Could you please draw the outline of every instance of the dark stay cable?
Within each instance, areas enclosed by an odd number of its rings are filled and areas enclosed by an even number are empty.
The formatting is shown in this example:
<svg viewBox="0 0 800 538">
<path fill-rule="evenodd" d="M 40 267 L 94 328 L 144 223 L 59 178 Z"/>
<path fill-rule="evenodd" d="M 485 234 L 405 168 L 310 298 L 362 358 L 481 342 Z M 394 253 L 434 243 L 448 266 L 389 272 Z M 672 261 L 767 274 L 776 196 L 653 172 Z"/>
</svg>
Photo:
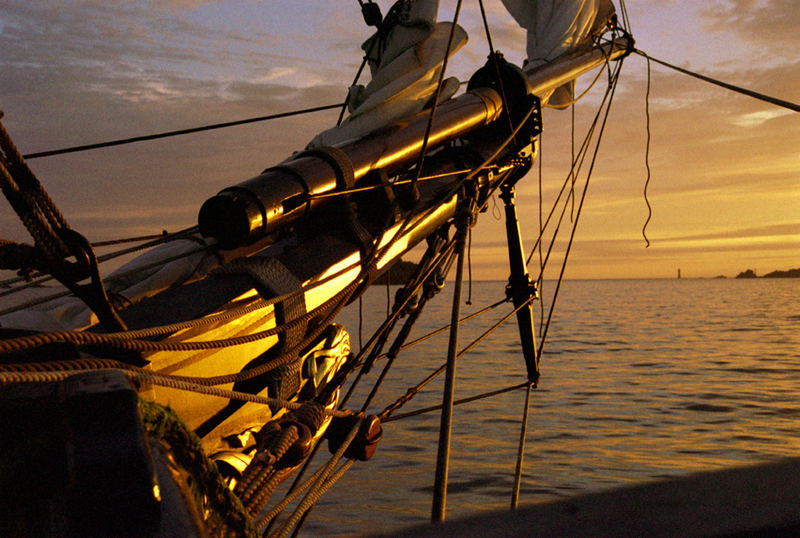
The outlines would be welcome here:
<svg viewBox="0 0 800 538">
<path fill-rule="evenodd" d="M 634 49 L 634 52 L 659 64 L 682 73 L 738 93 L 791 110 L 796 112 L 800 112 L 800 104 L 794 103 L 773 97 L 715 79 L 677 66 L 661 60 L 657 59 L 638 49 Z"/>
<path fill-rule="evenodd" d="M 23 155 L 24 159 L 31 159 L 108 147 L 181 135 L 210 130 L 287 117 L 342 107 L 342 102 L 337 104 L 327 105 L 257 117 L 184 129 L 109 141 L 40 152 Z"/>
</svg>

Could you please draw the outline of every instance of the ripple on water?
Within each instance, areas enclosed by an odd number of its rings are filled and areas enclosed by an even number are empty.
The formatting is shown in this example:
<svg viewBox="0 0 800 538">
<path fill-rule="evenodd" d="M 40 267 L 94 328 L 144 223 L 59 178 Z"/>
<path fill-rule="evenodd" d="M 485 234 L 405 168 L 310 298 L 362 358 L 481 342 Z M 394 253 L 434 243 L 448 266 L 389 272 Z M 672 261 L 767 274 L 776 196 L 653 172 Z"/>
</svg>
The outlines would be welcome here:
<svg viewBox="0 0 800 538">
<path fill-rule="evenodd" d="M 717 413 L 727 413 L 735 411 L 735 408 L 728 406 L 707 404 L 701 403 L 697 403 L 693 404 L 688 404 L 682 407 L 684 409 L 700 412 Z"/>
</svg>

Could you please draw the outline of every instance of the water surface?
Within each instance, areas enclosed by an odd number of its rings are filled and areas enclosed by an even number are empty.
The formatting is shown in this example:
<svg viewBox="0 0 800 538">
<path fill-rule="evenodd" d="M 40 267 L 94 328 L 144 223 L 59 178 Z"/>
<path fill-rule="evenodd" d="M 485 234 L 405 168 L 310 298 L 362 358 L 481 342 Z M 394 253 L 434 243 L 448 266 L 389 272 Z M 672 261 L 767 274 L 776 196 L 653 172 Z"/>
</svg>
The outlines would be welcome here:
<svg viewBox="0 0 800 538">
<path fill-rule="evenodd" d="M 520 503 L 531 503 L 700 471 L 800 455 L 800 307 L 800 279 L 654 280 L 570 281 L 563 283 L 545 345 L 539 387 L 533 392 Z M 389 531 L 429 521 L 439 425 L 438 411 L 389 423 L 373 460 L 355 465 L 319 502 L 303 529 L 305 534 Z M 455 408 L 447 506 L 447 519 L 509 507 L 524 395 L 521 390 Z M 526 381 L 513 319 L 457 363 L 456 399 Z M 401 354 L 370 410 L 377 413 L 445 361 L 447 337 L 446 333 Z M 417 325 L 412 338 L 449 322 L 452 287 L 446 286 Z M 364 298 L 364 340 L 386 312 L 386 290 L 374 287 Z M 464 315 L 504 297 L 504 282 L 473 282 L 472 306 L 462 306 Z M 460 343 L 464 346 L 512 309 L 506 304 L 461 327 Z M 441 379 L 428 385 L 403 411 L 441 403 Z M 349 329 L 354 349 L 358 347 L 358 309 L 353 304 L 339 320 Z M 361 386 L 348 407 L 357 409 L 377 376 L 380 362 Z M 554 285 L 546 283 L 545 303 Z"/>
</svg>

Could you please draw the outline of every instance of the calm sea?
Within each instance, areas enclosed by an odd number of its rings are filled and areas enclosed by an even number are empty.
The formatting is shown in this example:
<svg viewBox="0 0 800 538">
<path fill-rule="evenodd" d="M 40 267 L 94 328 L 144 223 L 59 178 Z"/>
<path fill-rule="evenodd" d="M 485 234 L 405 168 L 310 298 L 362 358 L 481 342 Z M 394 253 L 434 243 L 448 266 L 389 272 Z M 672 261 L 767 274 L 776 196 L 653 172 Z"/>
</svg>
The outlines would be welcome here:
<svg viewBox="0 0 800 538">
<path fill-rule="evenodd" d="M 540 385 L 532 394 L 520 503 L 532 503 L 637 483 L 800 454 L 800 279 L 708 280 L 676 280 L 567 281 L 563 283 L 543 352 Z M 303 533 L 386 532 L 429 521 L 440 415 L 436 412 L 384 424 L 384 438 L 371 462 L 358 463 L 319 502 L 304 526 Z M 448 520 L 486 510 L 507 509 L 510 499 L 525 391 L 517 391 L 455 407 L 447 505 Z M 526 381 L 514 318 L 457 362 L 456 399 Z M 378 412 L 445 361 L 447 332 L 401 354 L 370 410 Z M 411 338 L 449 323 L 452 287 L 448 286 L 427 308 Z M 364 341 L 386 311 L 386 288 L 374 288 L 364 297 Z M 504 297 L 504 282 L 477 282 L 472 285 L 472 306 L 462 306 L 464 316 Z M 460 349 L 512 309 L 505 304 L 461 326 Z M 441 403 L 442 380 L 428 385 L 402 412 Z M 339 319 L 349 329 L 354 350 L 358 347 L 358 310 L 354 304 Z M 348 406 L 357 410 L 381 368 L 374 368 Z M 554 285 L 547 282 L 543 294 L 547 304 Z"/>
</svg>

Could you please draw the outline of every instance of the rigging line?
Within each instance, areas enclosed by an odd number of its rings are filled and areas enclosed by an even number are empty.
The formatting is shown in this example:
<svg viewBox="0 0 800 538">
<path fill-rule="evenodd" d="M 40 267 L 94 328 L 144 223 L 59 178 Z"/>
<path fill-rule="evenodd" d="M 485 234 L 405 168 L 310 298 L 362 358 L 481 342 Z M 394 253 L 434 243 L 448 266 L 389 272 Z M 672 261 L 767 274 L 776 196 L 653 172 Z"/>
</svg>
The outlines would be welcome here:
<svg viewBox="0 0 800 538">
<path fill-rule="evenodd" d="M 450 327 L 450 323 L 407 343 L 400 347 L 401 351 L 411 347 L 442 333 Z M 479 316 L 500 305 L 508 302 L 508 299 L 504 298 L 460 319 L 459 324 L 463 323 L 471 319 Z M 375 358 L 380 359 L 384 358 L 388 355 L 384 353 Z"/>
<path fill-rule="evenodd" d="M 153 240 L 161 238 L 165 234 L 153 234 L 145 236 L 132 237 L 112 240 L 99 241 L 90 243 L 93 248 L 96 248 L 121 244 L 146 241 Z"/>
<path fill-rule="evenodd" d="M 574 98 L 567 103 L 559 104 L 558 108 L 562 108 L 573 105 L 581 100 L 588 94 L 605 71 L 604 70 L 609 63 L 609 59 L 606 55 L 606 60 L 604 65 L 599 69 L 598 73 L 590 84 L 579 96 Z"/>
<path fill-rule="evenodd" d="M 514 485 L 512 491 L 511 510 L 516 510 L 518 506 L 518 502 L 520 489 L 524 454 L 528 420 L 530 396 L 533 387 L 532 383 L 528 382 L 527 387 L 522 421 L 521 422 L 521 429 L 515 473 Z"/>
<path fill-rule="evenodd" d="M 375 40 L 370 46 L 369 52 L 364 56 L 355 76 L 351 87 L 356 85 L 362 73 L 364 68 L 367 64 L 368 58 L 371 53 L 375 43 Z M 345 100 L 342 104 L 336 125 L 337 127 L 341 125 L 344 117 L 344 114 L 348 107 L 350 102 L 351 94 L 349 89 L 345 99 Z"/>
<path fill-rule="evenodd" d="M 117 274 L 110 278 L 105 279 L 106 283 L 113 282 L 121 278 L 155 267 L 161 266 L 176 260 L 181 259 L 190 255 L 205 251 L 209 247 L 201 247 L 196 249 L 174 256 Z M 34 306 L 46 303 L 56 299 L 72 295 L 72 292 L 68 290 L 29 301 L 23 304 L 19 305 L 0 311 L 0 316 Z M 35 285 L 32 283 L 14 288 L 14 290 L 20 290 Z M 41 282 L 53 279 L 49 278 L 45 278 L 38 281 Z M 0 296 L 9 294 L 12 292 L 3 292 Z"/>
<path fill-rule="evenodd" d="M 495 73 L 499 85 L 501 100 L 503 108 L 506 112 L 509 130 L 512 131 L 513 127 L 510 110 L 506 96 L 503 79 L 501 75 L 498 59 L 498 55 L 495 51 L 492 41 L 491 34 L 484 6 L 483 0 L 478 0 L 479 5 L 486 36 L 489 48 L 489 56 L 492 60 L 495 69 Z"/>
<path fill-rule="evenodd" d="M 536 282 L 543 283 L 544 270 L 548 262 L 553 249 L 555 245 L 560 231 L 560 227 L 563 222 L 568 206 L 568 198 L 564 204 L 558 219 L 552 239 L 550 242 L 543 263 L 541 259 L 541 241 L 539 241 L 540 251 L 540 272 Z M 587 153 L 583 153 L 577 173 L 579 173 L 583 163 L 583 159 Z M 596 123 L 596 119 L 590 130 L 590 133 L 593 133 Z M 558 202 L 556 202 L 555 208 Z M 541 308 L 543 309 L 543 304 Z"/>
<path fill-rule="evenodd" d="M 417 187 L 417 182 L 422 170 L 422 168 L 433 122 L 434 121 L 442 88 L 454 37 L 462 2 L 462 0 L 458 0 L 450 31 L 448 42 L 439 75 L 439 79 L 437 85 L 434 95 L 430 113 L 417 163 L 416 175 L 411 187 L 413 197 L 415 201 L 419 198 L 419 193 Z"/>
<path fill-rule="evenodd" d="M 369 394 L 362 405 L 361 412 L 365 412 L 374 398 L 393 364 L 402 349 L 402 344 L 409 335 L 414 325 L 421 315 L 428 302 L 437 292 L 429 294 L 426 290 L 422 295 L 413 311 L 409 313 L 407 318 L 389 349 L 384 355 L 387 359 L 386 363 Z M 442 272 L 444 275 L 448 274 L 453 260 L 453 253 L 440 265 L 444 265 Z M 374 364 L 377 357 L 368 359 L 369 363 Z M 385 344 L 385 340 L 380 343 L 381 347 Z M 463 237 L 459 237 L 458 239 L 463 241 Z M 373 351 L 381 351 L 374 348 Z"/>
<path fill-rule="evenodd" d="M 442 372 L 446 368 L 446 363 L 435 370 L 419 383 L 415 386 L 408 389 L 405 395 L 399 398 L 393 403 L 386 407 L 378 416 L 382 420 L 390 415 L 395 410 L 403 406 L 414 397 L 417 393 Z M 536 298 L 530 297 L 513 310 L 490 327 L 457 354 L 456 359 L 459 359 L 492 333 L 512 317 L 515 316 L 518 311 L 526 306 Z"/>
<path fill-rule="evenodd" d="M 522 383 L 477 395 L 456 400 L 453 401 L 453 405 L 460 405 L 474 401 L 491 397 L 523 388 L 526 386 L 530 386 L 530 382 L 527 381 Z M 438 410 L 442 408 L 440 404 L 390 416 L 381 420 L 381 423 L 386 423 Z"/>
<path fill-rule="evenodd" d="M 310 200 L 336 197 L 349 195 L 355 193 L 377 190 L 382 190 L 387 187 L 382 184 L 351 188 L 343 190 L 339 190 L 307 195 L 306 199 Z M 461 174 L 465 174 L 474 170 L 472 168 L 468 169 L 458 170 L 418 178 L 419 182 L 428 181 Z M 411 179 L 398 180 L 391 183 L 391 187 L 396 187 L 411 184 L 415 180 Z"/>
<path fill-rule="evenodd" d="M 331 487 L 356 463 L 357 459 L 348 459 L 332 474 L 326 479 L 323 484 L 319 486 L 319 492 L 317 495 L 317 500 Z M 299 521 L 293 534 L 293 537 L 298 534 L 310 512 L 311 508 L 303 514 L 303 518 Z"/>
<path fill-rule="evenodd" d="M 372 16 L 378 16 L 375 20 L 370 21 L 368 14 L 367 6 L 362 0 L 358 0 L 365 22 L 369 25 L 374 25 L 370 23 L 377 23 L 376 30 L 370 43 L 369 49 L 366 51 L 361 63 L 350 87 L 356 86 L 361 75 L 370 58 L 371 58 L 376 46 L 383 41 L 380 37 L 383 25 L 380 15 L 380 10 L 376 7 L 377 13 L 372 12 Z M 343 120 L 345 112 L 350 104 L 351 94 L 349 88 L 345 100 L 341 106 L 340 112 L 337 120 L 336 127 L 340 126 Z M 376 64 L 380 62 L 380 52 L 375 60 Z M 369 4 L 377 6 L 370 0 Z"/>
<path fill-rule="evenodd" d="M 548 227 L 551 219 L 566 188 L 569 183 L 570 174 L 579 175 L 581 168 L 582 168 L 586 153 L 600 115 L 608 95 L 608 90 L 604 97 L 592 123 L 578 151 L 576 160 L 572 162 L 570 172 L 563 183 L 558 195 L 544 224 L 544 230 Z M 541 241 L 544 235 L 540 235 L 533 247 L 526 261 L 526 265 L 528 265 Z"/>
<path fill-rule="evenodd" d="M 395 321 L 403 311 L 410 300 L 424 284 L 430 275 L 443 264 L 447 265 L 447 259 L 452 254 L 455 243 L 455 239 L 450 239 L 446 245 L 444 245 L 440 253 L 430 262 L 430 266 L 408 294 L 403 302 L 381 325 L 373 334 L 367 343 L 365 347 L 360 350 L 353 362 L 353 369 L 363 361 L 367 351 L 380 340 L 381 347 L 385 342 L 384 334 L 393 329 Z M 365 374 L 365 370 L 361 369 L 353 382 L 339 404 L 340 408 L 345 405 L 353 393 L 356 387 Z M 374 363 L 377 358 L 366 361 Z M 387 357 L 388 353 L 383 355 Z"/>
<path fill-rule="evenodd" d="M 118 251 L 99 256 L 97 258 L 98 264 L 120 256 L 161 244 L 180 239 L 197 231 L 198 227 L 196 225 L 180 231 L 164 235 L 163 234 L 153 241 Z M 45 275 L 42 273 L 36 272 L 32 281 L 28 283 L 33 285 L 52 280 L 55 278 L 50 275 Z M 17 277 L 0 282 L 0 286 L 8 285 L 28 280 L 24 277 Z M 23 289 L 31 286 L 27 285 L 20 288 Z M 2 297 L 6 293 L 0 295 Z"/>
<path fill-rule="evenodd" d="M 634 48 L 632 51 L 659 64 L 687 75 L 697 78 L 704 81 L 747 96 L 781 107 L 791 110 L 795 112 L 800 112 L 800 104 L 793 103 L 788 101 L 770 96 L 712 78 L 677 66 L 653 57 L 642 51 Z"/>
<path fill-rule="evenodd" d="M 448 324 L 432 332 L 418 338 L 401 346 L 398 350 L 398 352 L 406 349 L 422 342 L 448 329 L 451 326 Z M 459 320 L 459 323 L 462 323 L 480 315 L 509 301 L 505 298 L 487 306 Z M 309 464 L 319 448 L 320 444 L 316 444 L 306 462 L 296 478 L 289 491 L 294 491 L 298 486 Z M 429 381 L 436 375 L 433 375 L 419 387 L 422 388 Z M 386 357 L 389 353 L 385 353 L 375 358 L 380 359 Z M 402 404 L 395 402 L 393 409 L 399 408 Z M 309 485 L 306 483 L 298 487 L 304 489 Z M 384 412 L 384 413 L 388 412 L 388 408 Z M 274 520 L 274 515 L 270 518 Z M 407 399 L 411 399 L 410 395 Z"/>
<path fill-rule="evenodd" d="M 364 421 L 364 418 L 358 420 L 348 433 L 342 444 L 336 452 L 324 466 L 324 470 L 320 475 L 315 486 L 304 498 L 292 514 L 271 536 L 285 537 L 289 531 L 300 519 L 305 512 L 309 510 L 319 497 L 327 488 L 321 489 L 324 483 L 330 475 L 336 465 L 350 446 Z M 320 495 L 315 494 L 318 490 Z"/>
<path fill-rule="evenodd" d="M 575 103 L 570 104 L 571 114 L 571 126 L 570 135 L 571 147 L 571 162 L 575 162 Z M 571 209 L 570 210 L 570 222 L 574 221 L 574 188 L 576 180 L 573 169 L 571 169 L 569 175 L 571 179 L 570 194 Z"/>
<path fill-rule="evenodd" d="M 379 335 L 380 344 L 376 344 L 382 348 L 388 338 L 388 331 L 393 330 L 395 321 L 403 311 L 411 296 L 416 294 L 419 289 L 433 272 L 441 267 L 444 267 L 443 274 L 448 274 L 454 251 L 455 239 L 450 239 L 441 252 L 430 265 L 425 274 L 409 293 L 402 305 L 393 312 L 391 317 L 386 320 L 369 341 L 374 343 Z M 360 410 L 365 411 L 371 400 L 375 395 L 393 362 L 400 350 L 394 350 L 394 344 L 389 351 L 380 356 L 389 358 L 381 373 L 372 388 Z M 366 373 L 366 369 L 362 367 L 339 405 L 340 409 L 346 404 L 358 384 Z M 365 365 L 373 365 L 377 359 L 376 350 L 374 347 L 373 352 L 365 361 Z M 397 338 L 404 338 L 408 336 L 407 326 L 410 322 L 406 321 Z M 353 369 L 357 368 L 363 359 L 363 354 L 359 353 L 353 362 Z M 424 308 L 426 301 L 422 301 L 417 308 L 416 313 L 417 317 L 420 312 L 419 308 Z"/>
<path fill-rule="evenodd" d="M 541 358 L 556 302 L 560 289 L 567 262 L 572 246 L 591 177 L 596 161 L 602 136 L 605 128 L 613 100 L 622 63 L 620 62 L 617 66 L 613 79 L 613 83 L 606 92 L 606 96 L 609 97 L 604 116 L 600 129 L 592 160 L 590 166 L 579 204 L 575 220 L 566 249 L 560 272 L 549 311 L 547 320 L 541 337 L 538 354 Z"/>
<path fill-rule="evenodd" d="M 535 284 L 540 291 L 543 287 L 543 279 L 544 269 L 542 253 L 542 238 L 546 224 L 542 224 L 543 194 L 542 186 L 543 182 L 543 171 L 542 144 L 543 140 L 542 133 L 539 133 L 538 138 L 539 144 L 538 175 L 539 197 L 539 232 L 536 242 L 526 263 L 526 267 L 536 249 L 536 245 L 538 245 L 539 259 L 539 276 Z M 540 307 L 539 338 L 541 338 L 541 330 L 543 326 L 544 308 L 544 301 L 539 301 Z M 562 184 L 562 189 L 548 216 L 548 224 L 564 188 Z M 574 162 L 574 149 L 573 151 L 572 162 Z"/>
<path fill-rule="evenodd" d="M 282 501 L 281 501 L 272 508 L 255 519 L 254 524 L 258 527 L 259 531 L 264 531 L 268 531 L 268 525 L 279 515 L 283 512 L 284 509 L 310 486 L 316 482 L 324 470 L 324 467 L 320 467 L 309 477 L 286 495 Z"/>
<path fill-rule="evenodd" d="M 363 346 L 363 295 L 359 295 L 358 304 L 358 314 L 359 318 L 358 325 L 358 335 L 359 351 Z"/>
<path fill-rule="evenodd" d="M 486 36 L 488 44 L 490 50 L 490 54 L 494 54 L 495 50 L 493 46 L 490 29 L 486 15 L 483 0 L 478 0 L 478 2 L 482 18 Z"/>
<path fill-rule="evenodd" d="M 649 163 L 650 144 L 651 140 L 650 117 L 649 101 L 651 86 L 651 67 L 650 58 L 647 56 L 647 85 L 645 99 L 646 129 L 646 136 L 645 165 L 647 174 L 645 184 L 643 190 L 644 200 L 648 210 L 648 216 L 642 227 L 642 235 L 646 242 L 646 248 L 650 247 L 650 242 L 646 234 L 646 228 L 652 217 L 652 208 L 648 199 L 648 188 L 651 177 L 651 171 Z"/>
<path fill-rule="evenodd" d="M 525 262 L 526 266 L 530 264 L 530 262 L 534 255 L 538 250 L 540 254 L 540 271 L 542 268 L 542 261 L 541 256 L 542 240 L 544 236 L 544 232 L 549 226 L 553 216 L 569 183 L 569 173 L 567 177 L 563 182 L 560 190 L 548 214 L 548 216 L 543 225 L 540 225 L 540 232 Z M 542 176 L 542 164 L 540 160 L 539 167 L 539 175 Z M 575 165 L 579 164 L 575 161 Z M 581 155 L 580 151 L 578 155 Z"/>
<path fill-rule="evenodd" d="M 146 243 L 106 254 L 98 257 L 98 262 L 102 263 L 130 253 L 146 249 L 170 242 L 188 238 L 199 231 L 199 225 L 194 225 L 179 231 L 168 234 L 162 234 L 162 237 Z"/>
<path fill-rule="evenodd" d="M 630 22 L 625 0 L 620 0 L 620 6 L 622 14 L 623 22 L 624 27 L 626 31 L 630 31 Z"/>
<path fill-rule="evenodd" d="M 537 181 L 538 189 L 538 217 L 539 231 L 536 243 L 538 246 L 540 266 L 540 273 L 543 267 L 542 254 L 542 245 L 541 238 L 543 237 L 545 226 L 543 223 L 543 170 L 542 143 L 542 133 L 540 133 L 538 137 L 539 141 L 539 152 Z M 536 248 L 535 245 L 531 253 L 531 257 Z M 556 202 L 560 199 L 561 192 L 560 192 Z M 549 222 L 552 210 L 547 220 Z M 530 261 L 530 256 L 525 265 Z"/>
<path fill-rule="evenodd" d="M 369 350 L 382 335 L 383 332 L 389 329 L 394 321 L 399 315 L 411 299 L 411 298 L 419 289 L 430 275 L 442 262 L 447 257 L 454 247 L 455 241 L 451 239 L 448 243 L 436 257 L 424 275 L 416 285 L 409 293 L 403 302 L 396 311 L 391 314 L 372 335 L 364 346 L 360 349 L 352 364 L 357 364 L 362 361 Z M 346 404 L 363 375 L 363 370 L 361 370 L 349 388 L 339 405 L 340 408 Z"/>
<path fill-rule="evenodd" d="M 342 106 L 341 102 L 336 104 L 326 105 L 298 110 L 214 124 L 197 127 L 158 133 L 149 135 L 139 136 L 91 144 L 70 147 L 61 149 L 44 151 L 22 155 L 26 160 L 76 152 L 109 147 L 182 135 L 258 122 L 271 120 L 338 108 Z"/>
</svg>

